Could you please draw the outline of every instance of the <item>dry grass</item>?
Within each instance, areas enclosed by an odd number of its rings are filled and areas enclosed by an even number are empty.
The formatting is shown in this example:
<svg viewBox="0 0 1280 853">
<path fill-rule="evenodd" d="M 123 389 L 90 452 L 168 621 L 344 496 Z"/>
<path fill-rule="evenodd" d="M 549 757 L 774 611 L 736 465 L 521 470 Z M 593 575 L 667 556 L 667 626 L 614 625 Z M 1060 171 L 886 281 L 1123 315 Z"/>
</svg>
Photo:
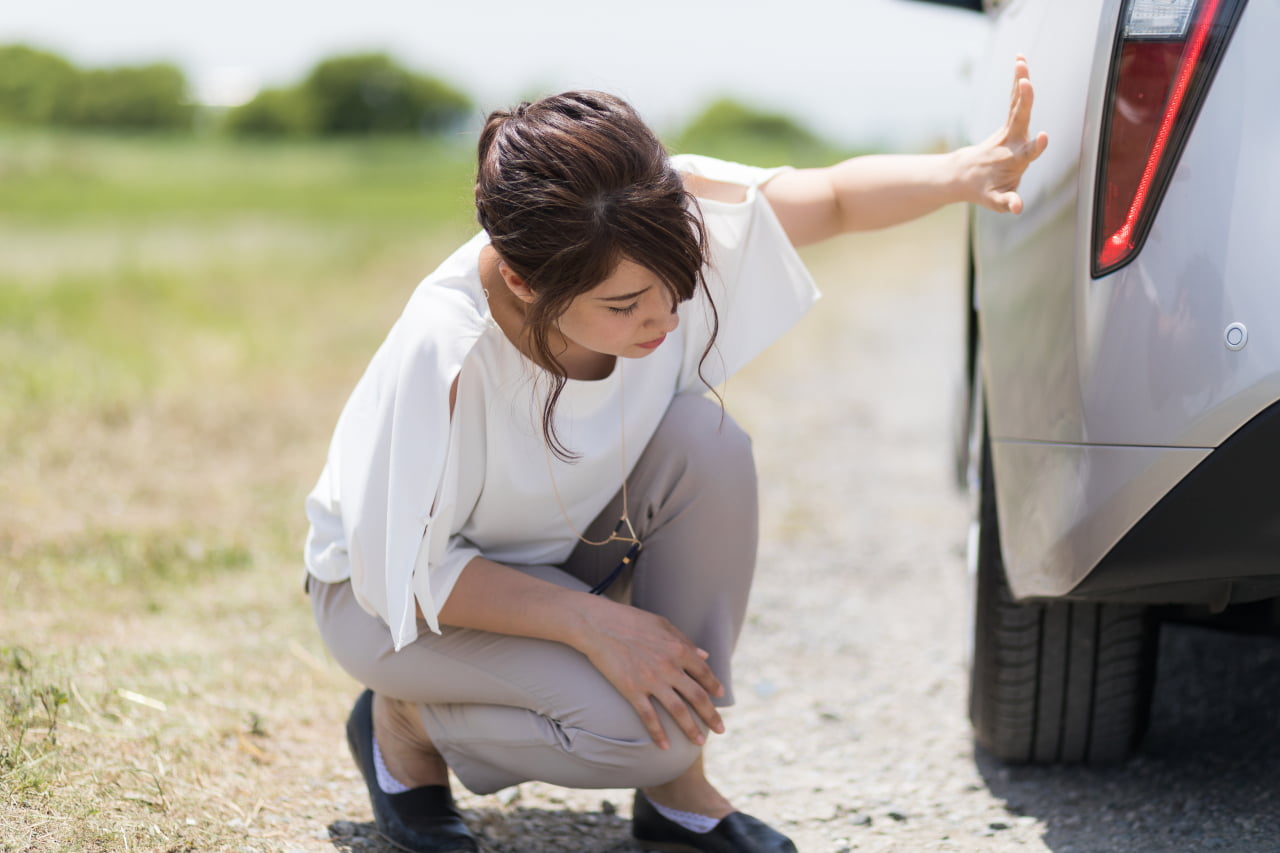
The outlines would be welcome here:
<svg viewBox="0 0 1280 853">
<path fill-rule="evenodd" d="M 0 576 L 6 601 L 0 660 L 4 723 L 0 739 L 0 850 L 238 850 L 258 838 L 271 850 L 274 814 L 313 815 L 320 829 L 341 810 L 327 793 L 342 755 L 339 704 L 351 684 L 326 661 L 309 625 L 297 556 L 302 534 L 301 497 L 316 472 L 337 397 L 269 389 L 226 389 L 220 399 L 170 400 L 120 420 L 68 419 L 26 439 L 33 452 L 3 475 L 24 485 L 21 519 L 5 518 Z M 324 809 L 307 807 L 312 788 L 322 794 Z"/>
<path fill-rule="evenodd" d="M 329 849 L 326 825 L 359 809 L 340 724 L 354 684 L 324 658 L 301 588 L 302 500 L 317 474 L 343 398 L 419 276 L 458 236 L 450 228 L 424 242 L 403 227 L 388 237 L 362 225 L 237 220 L 219 225 L 144 227 L 122 238 L 95 224 L 46 231 L 4 222 L 25 249 L 0 260 L 0 348 L 9 375 L 0 379 L 0 816 L 1 851 Z M 84 245 L 103 267 L 85 282 Z"/>
</svg>

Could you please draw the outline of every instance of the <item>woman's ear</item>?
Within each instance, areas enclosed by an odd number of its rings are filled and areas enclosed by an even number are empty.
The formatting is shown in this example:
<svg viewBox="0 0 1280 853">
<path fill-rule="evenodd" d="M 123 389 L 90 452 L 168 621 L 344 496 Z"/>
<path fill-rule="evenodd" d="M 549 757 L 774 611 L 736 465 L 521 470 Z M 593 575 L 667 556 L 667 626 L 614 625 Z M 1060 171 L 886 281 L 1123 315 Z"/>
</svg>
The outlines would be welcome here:
<svg viewBox="0 0 1280 853">
<path fill-rule="evenodd" d="M 499 260 L 498 269 L 508 288 L 518 299 L 527 304 L 535 302 L 536 296 L 524 279 L 508 266 L 506 262 Z"/>
</svg>

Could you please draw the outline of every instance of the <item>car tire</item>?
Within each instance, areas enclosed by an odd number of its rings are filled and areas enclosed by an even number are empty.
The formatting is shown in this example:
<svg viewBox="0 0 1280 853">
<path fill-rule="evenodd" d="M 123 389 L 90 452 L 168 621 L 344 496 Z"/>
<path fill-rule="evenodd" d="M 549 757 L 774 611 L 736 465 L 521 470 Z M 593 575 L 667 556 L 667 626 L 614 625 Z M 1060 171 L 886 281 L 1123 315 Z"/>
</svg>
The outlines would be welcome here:
<svg viewBox="0 0 1280 853">
<path fill-rule="evenodd" d="M 986 437 L 984 417 L 977 421 L 983 432 L 976 508 L 973 643 L 970 667 L 970 714 L 976 742 L 1002 762 L 1018 764 L 1105 764 L 1121 761 L 1131 754 L 1147 728 L 1159 625 L 1144 606 L 1079 602 L 1022 603 L 1013 599 L 1006 577 L 997 522 L 990 444 Z"/>
</svg>

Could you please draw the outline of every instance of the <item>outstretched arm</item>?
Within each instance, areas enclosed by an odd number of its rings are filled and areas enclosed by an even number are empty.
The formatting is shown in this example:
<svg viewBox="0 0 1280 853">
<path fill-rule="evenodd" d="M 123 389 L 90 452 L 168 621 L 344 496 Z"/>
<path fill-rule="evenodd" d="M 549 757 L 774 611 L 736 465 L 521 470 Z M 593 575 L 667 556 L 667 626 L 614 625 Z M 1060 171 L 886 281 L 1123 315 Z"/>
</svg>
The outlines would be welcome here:
<svg viewBox="0 0 1280 853">
<path fill-rule="evenodd" d="M 777 175 L 765 185 L 763 190 L 793 244 L 806 245 L 846 232 L 882 228 L 911 220 L 952 202 L 972 202 L 1000 212 L 1021 213 L 1023 204 L 1016 190 L 1025 169 L 1047 148 L 1047 134 L 1028 135 L 1034 93 L 1025 59 L 1020 55 L 1016 61 L 1010 108 L 1006 123 L 985 141 L 941 155 L 872 155 L 854 158 L 827 168 L 798 170 Z"/>
</svg>

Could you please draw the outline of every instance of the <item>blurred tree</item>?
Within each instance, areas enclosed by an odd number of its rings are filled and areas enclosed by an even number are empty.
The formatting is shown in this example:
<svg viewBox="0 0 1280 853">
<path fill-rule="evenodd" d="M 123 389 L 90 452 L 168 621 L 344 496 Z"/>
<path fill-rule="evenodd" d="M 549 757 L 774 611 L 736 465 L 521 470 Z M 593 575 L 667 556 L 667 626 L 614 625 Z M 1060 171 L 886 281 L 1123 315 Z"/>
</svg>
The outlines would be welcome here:
<svg viewBox="0 0 1280 853">
<path fill-rule="evenodd" d="M 469 98 L 442 81 L 408 71 L 383 54 L 371 53 L 330 58 L 318 64 L 301 85 L 313 106 L 317 129 L 322 133 L 343 134 L 403 132 L 439 132 L 460 121 L 470 109 Z"/>
<path fill-rule="evenodd" d="M 182 71 L 172 64 L 158 63 L 144 66 L 88 70 L 79 75 L 65 122 L 84 127 L 135 129 L 191 129 L 194 109 L 187 99 L 187 83 Z"/>
<path fill-rule="evenodd" d="M 781 113 L 760 110 L 728 97 L 714 100 L 676 136 L 671 146 L 677 150 L 757 163 L 787 163 L 799 166 L 824 165 L 839 156 L 834 147 L 792 118 Z"/>
<path fill-rule="evenodd" d="M 74 66 L 59 56 L 22 45 L 0 45 L 0 124 L 37 125 L 53 123 L 64 117 L 69 107 L 78 74 Z"/>
<path fill-rule="evenodd" d="M 301 135 L 313 132 L 316 126 L 315 110 L 311 101 L 299 87 L 263 89 L 251 101 L 227 111 L 225 120 L 227 130 L 237 135 L 278 136 Z"/>
</svg>

